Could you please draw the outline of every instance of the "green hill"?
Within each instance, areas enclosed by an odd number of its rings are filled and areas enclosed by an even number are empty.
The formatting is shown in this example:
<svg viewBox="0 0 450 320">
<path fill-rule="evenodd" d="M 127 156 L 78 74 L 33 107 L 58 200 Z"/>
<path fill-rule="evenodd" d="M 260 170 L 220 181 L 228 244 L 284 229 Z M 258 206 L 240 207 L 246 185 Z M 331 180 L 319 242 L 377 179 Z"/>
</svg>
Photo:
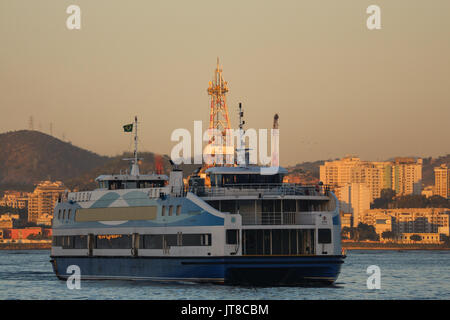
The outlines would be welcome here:
<svg viewBox="0 0 450 320">
<path fill-rule="evenodd" d="M 77 147 L 46 134 L 38 131 L 21 130 L 0 134 L 0 188 L 31 189 L 36 182 L 47 179 L 64 181 L 68 179 L 82 175 L 95 167 L 101 166 L 107 162 L 109 158 Z"/>
<path fill-rule="evenodd" d="M 113 157 L 102 156 L 90 151 L 80 148 L 41 132 L 37 131 L 22 130 L 0 134 L 0 191 L 10 189 L 32 191 L 36 183 L 42 180 L 60 180 L 70 189 L 85 190 L 95 188 L 95 178 L 100 175 L 124 172 L 129 169 L 129 162 L 121 159 L 132 157 L 132 154 L 126 153 Z M 140 163 L 140 170 L 142 174 L 156 171 L 155 159 L 156 155 L 150 152 L 141 152 L 138 157 L 144 159 Z M 167 174 L 170 170 L 170 165 L 167 156 L 159 156 L 163 172 Z M 183 165 L 184 175 L 190 174 L 199 165 Z"/>
</svg>

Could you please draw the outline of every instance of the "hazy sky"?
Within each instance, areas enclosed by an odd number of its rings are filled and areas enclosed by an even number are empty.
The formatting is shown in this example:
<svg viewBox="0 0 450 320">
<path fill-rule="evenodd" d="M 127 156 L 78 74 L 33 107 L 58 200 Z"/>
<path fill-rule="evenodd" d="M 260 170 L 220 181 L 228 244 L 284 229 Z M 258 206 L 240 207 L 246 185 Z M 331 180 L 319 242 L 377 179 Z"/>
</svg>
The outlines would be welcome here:
<svg viewBox="0 0 450 320">
<path fill-rule="evenodd" d="M 0 0 L 0 132 L 28 128 L 29 117 L 33 115 L 35 128 L 48 133 L 51 121 L 55 137 L 64 136 L 74 144 L 101 154 L 113 155 L 132 149 L 131 135 L 123 133 L 122 126 L 139 115 L 142 149 L 169 154 L 175 143 L 170 141 L 171 132 L 178 127 L 193 130 L 193 120 L 203 120 L 206 129 L 209 117 L 209 97 L 206 91 L 219 55 L 229 87 L 228 102 L 232 126 L 237 127 L 237 103 L 243 102 L 248 128 L 271 128 L 274 113 L 280 114 L 280 161 L 285 165 L 306 161 L 339 157 L 352 153 L 368 160 L 386 159 L 393 156 L 450 154 L 450 0 L 370 0 L 307 0 L 278 1 L 230 0 L 225 1 L 69 0 Z M 72 4 L 80 5 L 82 13 L 82 30 L 69 31 L 66 27 L 66 8 Z M 382 30 L 369 31 L 366 26 L 366 8 L 372 4 L 380 5 Z"/>
</svg>

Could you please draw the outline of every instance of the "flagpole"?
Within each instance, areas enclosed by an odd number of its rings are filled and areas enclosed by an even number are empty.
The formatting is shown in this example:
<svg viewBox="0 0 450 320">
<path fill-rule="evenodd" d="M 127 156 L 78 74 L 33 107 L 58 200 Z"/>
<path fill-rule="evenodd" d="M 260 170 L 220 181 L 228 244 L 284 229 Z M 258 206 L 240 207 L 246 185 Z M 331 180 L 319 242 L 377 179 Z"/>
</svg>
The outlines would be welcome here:
<svg viewBox="0 0 450 320">
<path fill-rule="evenodd" d="M 134 159 L 135 157 L 134 162 L 137 167 L 137 160 L 138 162 L 137 154 L 137 148 L 138 138 L 137 140 L 138 136 L 136 135 L 138 135 L 138 131 L 137 116 L 135 116 L 135 136 L 134 138 L 135 142 Z"/>
</svg>

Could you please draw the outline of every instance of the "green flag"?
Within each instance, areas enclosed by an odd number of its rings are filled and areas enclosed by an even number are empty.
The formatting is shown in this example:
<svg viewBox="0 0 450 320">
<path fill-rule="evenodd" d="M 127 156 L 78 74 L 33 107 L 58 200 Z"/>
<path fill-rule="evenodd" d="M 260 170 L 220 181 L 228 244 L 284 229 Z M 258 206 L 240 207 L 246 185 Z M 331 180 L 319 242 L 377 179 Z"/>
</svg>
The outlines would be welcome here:
<svg viewBox="0 0 450 320">
<path fill-rule="evenodd" d="M 128 124 L 123 126 L 124 132 L 132 132 L 133 128 L 133 124 Z"/>
</svg>

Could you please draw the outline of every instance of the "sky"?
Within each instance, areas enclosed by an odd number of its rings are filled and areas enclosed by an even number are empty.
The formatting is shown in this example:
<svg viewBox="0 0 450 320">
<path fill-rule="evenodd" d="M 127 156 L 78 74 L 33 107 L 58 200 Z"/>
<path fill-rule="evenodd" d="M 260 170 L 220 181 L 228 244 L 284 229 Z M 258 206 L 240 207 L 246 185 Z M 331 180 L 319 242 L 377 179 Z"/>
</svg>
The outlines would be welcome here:
<svg viewBox="0 0 450 320">
<path fill-rule="evenodd" d="M 274 113 L 280 115 L 280 161 L 283 166 L 302 162 L 343 157 L 347 154 L 355 154 L 366 160 L 383 160 L 396 156 L 440 156 L 450 152 L 450 2 L 446 0 L 369 0 L 281 0 L 277 1 L 251 0 L 204 1 L 92 0 L 0 0 L 0 132 L 27 129 L 32 116 L 35 128 L 49 134 L 51 122 L 54 136 L 103 155 L 116 155 L 133 148 L 131 135 L 123 132 L 122 126 L 138 115 L 140 150 L 169 154 L 176 143 L 170 140 L 171 133 L 177 128 L 185 128 L 193 132 L 194 120 L 203 120 L 204 130 L 208 127 L 210 102 L 207 89 L 219 57 L 230 90 L 227 97 L 232 128 L 238 126 L 237 105 L 243 103 L 247 128 L 271 128 Z M 366 8 L 373 3 L 381 7 L 381 30 L 368 30 Z M 81 8 L 81 30 L 68 30 L 66 8 L 73 3 Z"/>
</svg>

